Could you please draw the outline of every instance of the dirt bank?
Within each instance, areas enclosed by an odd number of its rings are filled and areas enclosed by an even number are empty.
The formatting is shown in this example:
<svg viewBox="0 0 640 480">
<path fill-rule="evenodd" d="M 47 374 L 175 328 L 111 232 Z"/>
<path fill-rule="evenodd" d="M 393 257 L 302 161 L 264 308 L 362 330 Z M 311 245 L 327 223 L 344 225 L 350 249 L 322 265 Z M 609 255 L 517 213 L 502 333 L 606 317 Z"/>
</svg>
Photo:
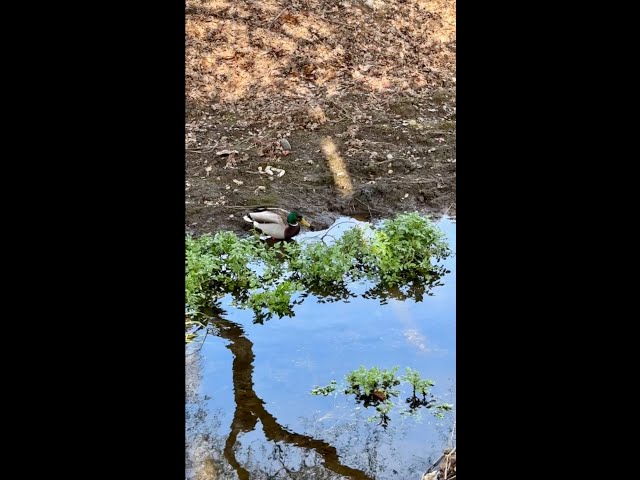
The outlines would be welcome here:
<svg viewBox="0 0 640 480">
<path fill-rule="evenodd" d="M 331 2 L 315 0 L 278 2 L 271 0 L 262 2 L 211 0 L 187 2 L 187 75 L 185 225 L 187 232 L 198 234 L 223 229 L 242 231 L 244 206 L 269 205 L 298 210 L 319 229 L 341 214 L 361 214 L 379 219 L 407 209 L 455 216 L 456 170 L 455 28 L 455 2 L 417 0 L 374 2 Z M 274 174 L 263 173 L 273 166 Z"/>
</svg>

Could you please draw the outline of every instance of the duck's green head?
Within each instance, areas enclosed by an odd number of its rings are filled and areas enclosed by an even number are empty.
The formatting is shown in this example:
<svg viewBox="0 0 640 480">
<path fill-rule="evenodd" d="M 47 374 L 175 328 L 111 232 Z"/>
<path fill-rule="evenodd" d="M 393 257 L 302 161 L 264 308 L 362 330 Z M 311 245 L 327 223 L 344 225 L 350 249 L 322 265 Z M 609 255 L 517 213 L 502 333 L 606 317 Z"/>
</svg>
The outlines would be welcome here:
<svg viewBox="0 0 640 480">
<path fill-rule="evenodd" d="M 302 215 L 295 211 L 291 211 L 287 217 L 287 221 L 290 225 L 294 225 L 299 222 L 304 226 L 306 227 L 310 227 L 310 224 L 304 219 Z"/>
</svg>

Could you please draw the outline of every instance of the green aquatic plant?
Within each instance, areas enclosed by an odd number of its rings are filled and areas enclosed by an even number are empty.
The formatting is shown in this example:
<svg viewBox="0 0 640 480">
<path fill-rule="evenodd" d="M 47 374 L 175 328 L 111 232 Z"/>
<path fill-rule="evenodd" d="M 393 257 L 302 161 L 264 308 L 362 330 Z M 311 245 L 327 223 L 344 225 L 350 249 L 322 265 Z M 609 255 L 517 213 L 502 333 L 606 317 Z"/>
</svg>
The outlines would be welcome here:
<svg viewBox="0 0 640 480">
<path fill-rule="evenodd" d="M 413 395 L 416 396 L 416 393 L 421 394 L 424 398 L 428 393 L 428 388 L 434 386 L 433 380 L 426 379 L 422 379 L 418 371 L 407 367 L 406 371 L 407 371 L 406 375 L 402 377 L 402 380 L 412 385 L 413 389 Z"/>
<path fill-rule="evenodd" d="M 311 392 L 312 395 L 316 395 L 327 396 L 334 392 L 337 388 L 337 382 L 333 379 L 328 386 L 323 387 L 317 386 L 312 389 Z"/>
<path fill-rule="evenodd" d="M 453 410 L 453 404 L 437 403 L 434 396 L 429 392 L 429 388 L 435 386 L 432 380 L 422 378 L 417 370 L 406 368 L 407 374 L 399 378 L 396 374 L 398 367 L 389 370 L 376 367 L 368 369 L 362 366 L 346 374 L 344 385 L 339 386 L 336 380 L 332 380 L 329 385 L 322 387 L 316 386 L 311 391 L 311 395 L 321 395 L 325 396 L 339 389 L 346 395 L 353 395 L 357 404 L 363 404 L 364 408 L 375 407 L 377 414 L 367 419 L 371 421 L 380 420 L 380 425 L 386 428 L 390 419 L 389 414 L 394 407 L 393 398 L 398 396 L 400 392 L 394 388 L 403 383 L 410 385 L 413 390 L 411 396 L 405 400 L 410 409 L 399 412 L 404 415 L 413 415 L 422 407 L 429 409 L 436 418 L 444 418 L 447 412 Z M 423 397 L 418 398 L 417 393 Z M 427 400 L 427 395 L 431 396 Z"/>
<path fill-rule="evenodd" d="M 432 288 L 446 271 L 432 262 L 450 255 L 442 232 L 428 218 L 415 213 L 404 213 L 391 220 L 384 221 L 378 229 L 352 227 L 330 245 L 321 241 L 302 244 L 298 242 L 283 242 L 270 246 L 257 237 L 241 238 L 229 231 L 198 237 L 187 236 L 185 242 L 185 310 L 188 318 L 197 319 L 205 309 L 216 305 L 225 295 L 231 295 L 235 307 L 254 309 L 256 322 L 262 322 L 274 316 L 293 315 L 294 295 L 304 292 L 312 292 L 322 298 L 339 300 L 352 297 L 348 287 L 349 282 L 365 278 L 374 284 L 364 296 L 383 298 L 390 296 L 420 300 L 427 289 Z"/>
<path fill-rule="evenodd" d="M 453 405 L 451 404 L 438 404 L 440 405 L 436 405 L 433 407 L 435 410 L 434 415 L 438 418 L 444 418 L 446 414 L 446 412 L 449 412 L 453 410 Z"/>
<path fill-rule="evenodd" d="M 246 303 L 253 309 L 258 323 L 262 323 L 266 319 L 270 318 L 271 315 L 275 314 L 281 317 L 286 315 L 293 316 L 291 298 L 294 293 L 300 290 L 300 286 L 295 282 L 286 280 L 279 284 L 272 290 L 267 290 L 255 293 L 251 295 Z"/>
<path fill-rule="evenodd" d="M 400 380 L 396 375 L 399 366 L 389 370 L 374 367 L 368 370 L 362 366 L 360 368 L 347 374 L 346 379 L 348 385 L 344 392 L 347 394 L 355 394 L 356 398 L 368 404 L 375 401 L 374 399 L 384 400 L 391 396 L 396 396 L 400 393 L 392 388 L 400 384 Z"/>
<path fill-rule="evenodd" d="M 379 419 L 379 425 L 386 429 L 388 425 L 390 419 L 389 414 L 393 407 L 393 403 L 389 400 L 381 402 L 376 406 L 377 415 L 368 418 L 368 422 L 373 422 Z"/>
</svg>

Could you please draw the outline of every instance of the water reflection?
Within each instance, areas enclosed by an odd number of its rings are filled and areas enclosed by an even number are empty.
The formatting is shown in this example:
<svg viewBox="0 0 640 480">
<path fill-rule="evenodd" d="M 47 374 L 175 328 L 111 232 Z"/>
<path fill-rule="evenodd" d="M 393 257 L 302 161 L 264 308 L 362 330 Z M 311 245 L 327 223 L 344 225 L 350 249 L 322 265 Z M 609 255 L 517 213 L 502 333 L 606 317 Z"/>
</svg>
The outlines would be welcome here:
<svg viewBox="0 0 640 480">
<path fill-rule="evenodd" d="M 221 479 L 304 479 L 375 478 L 381 480 L 395 478 L 417 479 L 440 455 L 449 437 L 451 422 L 420 414 L 426 405 L 420 405 L 412 419 L 394 415 L 386 430 L 366 421 L 372 412 L 354 406 L 353 398 L 309 396 L 310 389 L 361 365 L 386 367 L 411 366 L 435 381 L 440 393 L 451 387 L 443 401 L 456 403 L 452 380 L 455 376 L 455 262 L 449 259 L 444 265 L 448 273 L 426 288 L 421 302 L 407 291 L 383 292 L 381 296 L 364 296 L 371 286 L 364 283 L 347 285 L 348 297 L 341 291 L 309 293 L 299 298 L 305 301 L 296 306 L 296 316 L 260 325 L 253 323 L 253 312 L 231 308 L 228 298 L 223 304 L 229 313 L 219 310 L 209 312 L 208 336 L 202 334 L 190 347 L 187 359 L 187 478 L 198 480 Z M 397 400 L 407 407 L 416 402 L 408 391 Z M 455 239 L 455 226 L 449 223 L 445 225 L 448 237 Z M 417 402 L 430 401 L 417 395 Z"/>
<path fill-rule="evenodd" d="M 186 404 L 185 419 L 186 423 L 185 438 L 186 443 L 185 454 L 186 478 L 198 480 L 230 479 L 236 478 L 232 468 L 222 461 L 221 454 L 223 450 L 225 439 L 219 434 L 222 424 L 219 410 L 211 410 L 208 406 L 209 397 L 199 392 L 202 379 L 202 355 L 198 352 L 192 352 L 186 359 L 185 371 L 186 385 Z"/>
<path fill-rule="evenodd" d="M 265 435 L 268 440 L 275 442 L 282 442 L 308 450 L 312 450 L 322 458 L 325 467 L 334 472 L 352 479 L 370 479 L 362 472 L 341 464 L 336 448 L 323 441 L 292 432 L 280 425 L 274 416 L 265 409 L 263 400 L 258 397 L 253 388 L 253 362 L 255 357 L 253 351 L 253 343 L 244 335 L 244 331 L 241 326 L 235 323 L 221 318 L 212 319 L 211 324 L 217 328 L 219 336 L 230 341 L 227 347 L 233 354 L 233 378 L 235 410 L 229 434 L 224 447 L 224 457 L 235 470 L 241 480 L 250 479 L 251 475 L 247 469 L 240 465 L 236 458 L 234 448 L 236 444 L 238 435 L 242 432 L 250 432 L 254 430 L 259 420 Z"/>
<path fill-rule="evenodd" d="M 220 411 L 210 411 L 207 407 L 207 397 L 199 392 L 202 375 L 202 357 L 199 351 L 188 357 L 186 398 L 187 404 L 186 478 L 198 480 L 231 479 L 343 479 L 366 480 L 380 477 L 385 471 L 395 475 L 399 473 L 388 459 L 399 453 L 393 436 L 378 430 L 363 430 L 361 421 L 346 422 L 326 430 L 320 428 L 319 419 L 309 416 L 303 419 L 306 429 L 314 431 L 315 435 L 299 434 L 284 426 L 266 409 L 265 403 L 255 392 L 253 386 L 254 355 L 253 344 L 245 335 L 242 326 L 218 317 L 212 320 L 216 335 L 229 341 L 227 347 L 233 355 L 233 383 L 235 412 L 226 439 L 221 434 Z M 258 423 L 265 437 L 256 439 L 259 446 L 246 448 L 239 436 L 257 431 Z M 406 465 L 405 474 L 419 475 L 421 464 Z M 341 456 L 327 440 L 318 440 L 322 436 L 328 436 L 341 446 Z M 346 466 L 345 457 L 358 468 Z M 340 437 L 349 439 L 345 444 Z"/>
</svg>

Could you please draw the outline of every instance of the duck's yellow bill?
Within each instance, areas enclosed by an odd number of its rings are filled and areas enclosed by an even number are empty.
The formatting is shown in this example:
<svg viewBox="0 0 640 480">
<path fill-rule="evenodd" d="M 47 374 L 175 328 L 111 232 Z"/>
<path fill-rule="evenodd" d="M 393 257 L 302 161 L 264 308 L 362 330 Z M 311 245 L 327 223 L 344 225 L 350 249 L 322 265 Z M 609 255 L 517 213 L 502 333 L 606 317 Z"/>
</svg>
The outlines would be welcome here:
<svg viewBox="0 0 640 480">
<path fill-rule="evenodd" d="M 309 222 L 307 222 L 303 217 L 300 221 L 300 223 L 304 226 L 308 228 L 311 226 Z"/>
</svg>

